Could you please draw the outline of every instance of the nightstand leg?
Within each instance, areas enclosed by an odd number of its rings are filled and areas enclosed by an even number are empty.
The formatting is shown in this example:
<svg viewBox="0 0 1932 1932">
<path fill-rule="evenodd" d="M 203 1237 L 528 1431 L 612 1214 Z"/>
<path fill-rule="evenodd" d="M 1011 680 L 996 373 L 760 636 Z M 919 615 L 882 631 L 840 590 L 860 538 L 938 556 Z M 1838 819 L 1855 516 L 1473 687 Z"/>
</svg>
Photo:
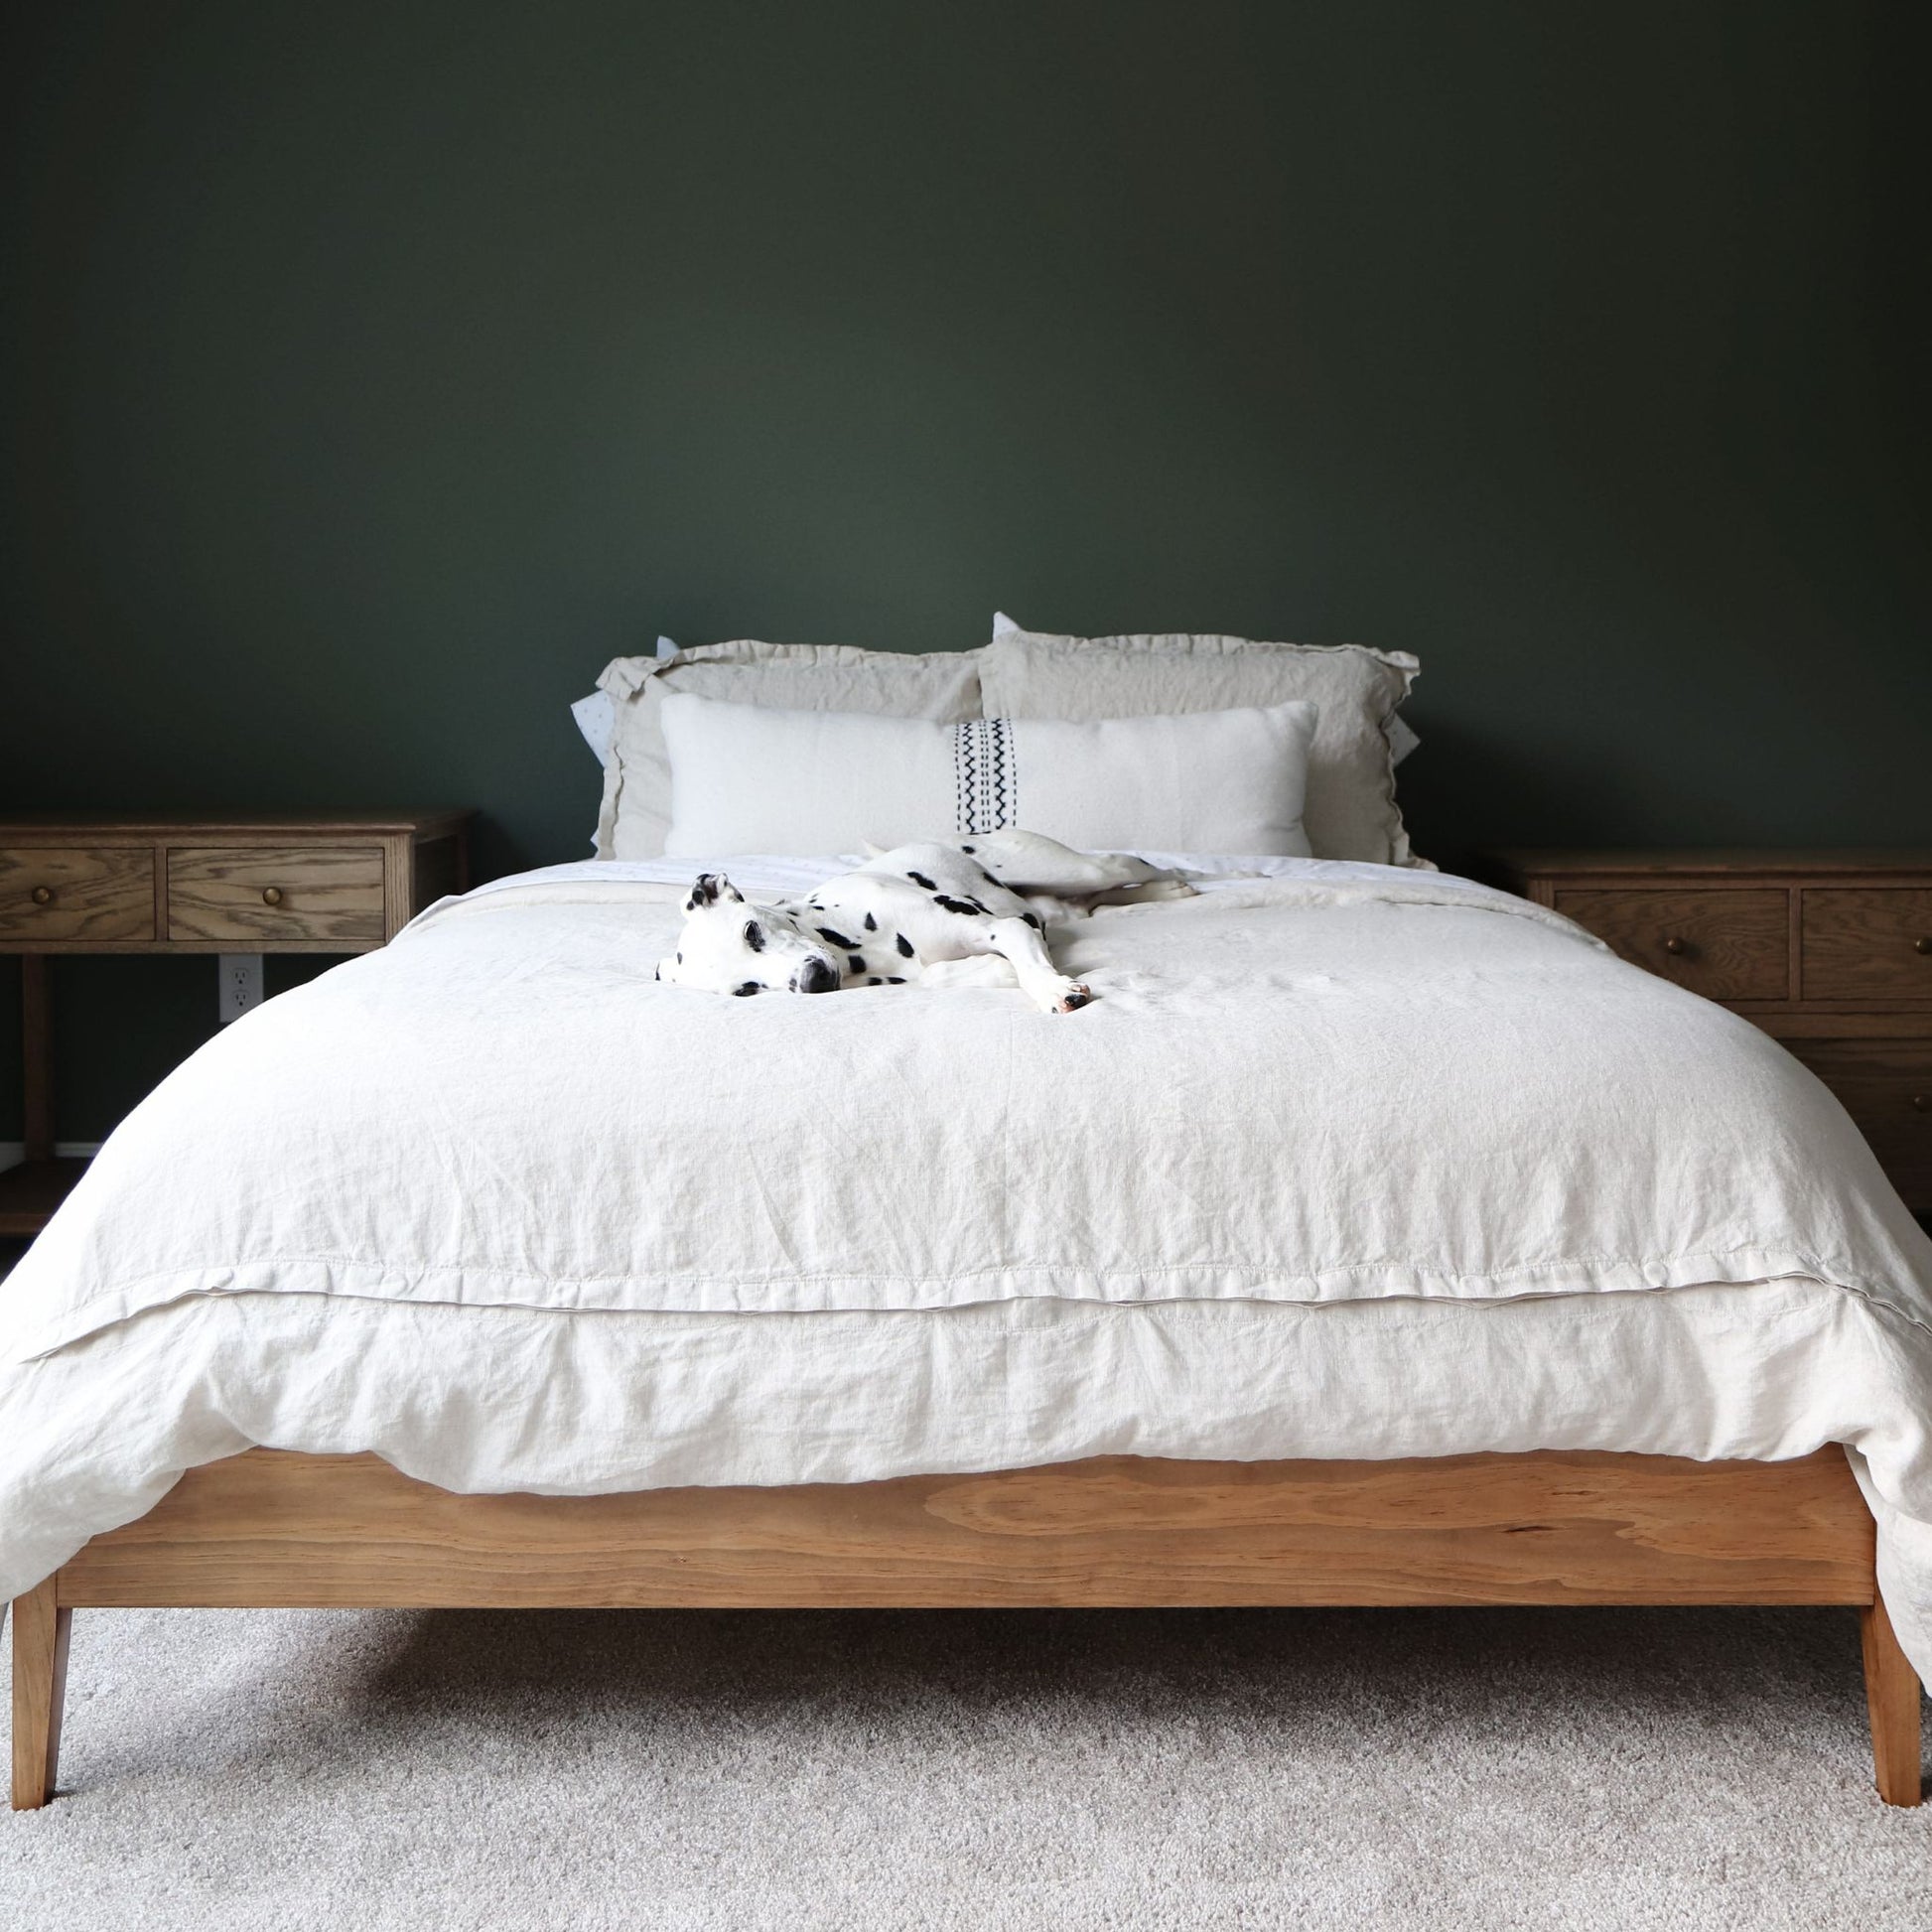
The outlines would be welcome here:
<svg viewBox="0 0 1932 1932">
<path fill-rule="evenodd" d="M 51 1017 L 46 956 L 32 953 L 21 956 L 24 1128 L 25 1158 L 30 1161 L 45 1160 L 53 1156 L 54 1136 L 51 1052 Z"/>
</svg>

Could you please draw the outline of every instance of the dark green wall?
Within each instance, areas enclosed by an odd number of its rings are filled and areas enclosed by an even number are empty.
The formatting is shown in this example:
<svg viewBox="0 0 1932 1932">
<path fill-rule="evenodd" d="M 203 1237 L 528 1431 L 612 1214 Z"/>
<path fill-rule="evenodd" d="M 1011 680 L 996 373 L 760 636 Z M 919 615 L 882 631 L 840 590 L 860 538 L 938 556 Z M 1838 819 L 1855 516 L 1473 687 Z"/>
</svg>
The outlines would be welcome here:
<svg viewBox="0 0 1932 1932">
<path fill-rule="evenodd" d="M 58 4 L 16 10 L 4 67 L 0 807 L 478 803 L 490 870 L 583 852 L 598 786 L 564 710 L 613 652 L 745 633 L 921 649 L 983 642 L 995 605 L 1048 628 L 1203 627 L 1413 648 L 1427 668 L 1411 713 L 1429 743 L 1403 774 L 1419 846 L 1452 861 L 1477 840 L 1834 841 L 1932 838 L 1923 208 L 1913 9 L 1769 0 L 1727 6 L 942 4 Z M 64 1134 L 94 1135 L 208 1023 L 212 976 L 198 964 L 97 962 L 63 972 Z"/>
</svg>

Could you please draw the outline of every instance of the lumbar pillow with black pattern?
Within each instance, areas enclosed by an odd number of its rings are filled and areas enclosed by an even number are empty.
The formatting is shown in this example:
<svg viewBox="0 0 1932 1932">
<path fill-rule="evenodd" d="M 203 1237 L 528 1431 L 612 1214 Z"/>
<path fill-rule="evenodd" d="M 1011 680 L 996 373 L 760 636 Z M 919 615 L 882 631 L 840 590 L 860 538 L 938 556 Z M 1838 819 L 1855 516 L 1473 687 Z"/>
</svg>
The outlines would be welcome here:
<svg viewBox="0 0 1932 1932">
<path fill-rule="evenodd" d="M 664 849 L 669 857 L 715 857 L 739 853 L 834 854 L 920 837 L 1021 827 L 1082 850 L 1297 857 L 1311 854 L 1302 820 L 1316 707 L 1308 701 L 1185 715 L 1079 721 L 998 718 L 952 723 L 852 713 L 782 710 L 677 694 L 663 699 L 662 724 L 671 771 L 671 818 Z"/>
</svg>

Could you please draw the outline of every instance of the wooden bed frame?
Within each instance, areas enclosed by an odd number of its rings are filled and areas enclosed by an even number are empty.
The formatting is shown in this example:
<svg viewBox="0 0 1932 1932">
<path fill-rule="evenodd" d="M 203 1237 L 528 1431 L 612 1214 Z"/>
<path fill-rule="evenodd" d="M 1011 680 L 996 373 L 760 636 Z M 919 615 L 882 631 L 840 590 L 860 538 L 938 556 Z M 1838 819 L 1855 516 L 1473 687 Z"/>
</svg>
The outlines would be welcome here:
<svg viewBox="0 0 1932 1932">
<path fill-rule="evenodd" d="M 1782 1463 L 1701 1462 L 1635 1454 L 1557 1452 L 1389 1461 L 1223 1463 L 1118 1457 L 994 1473 L 791 1487 L 668 1490 L 588 1498 L 455 1495 L 404 1476 L 373 1455 L 322 1456 L 258 1449 L 190 1471 L 146 1517 L 96 1539 L 14 1606 L 12 1805 L 36 1809 L 54 1795 L 69 1624 L 77 1606 L 713 1607 L 1591 1604 L 1854 1604 L 1859 1606 L 1878 1793 L 1894 1806 L 1920 1802 L 1920 1691 L 1875 1588 L 1873 1524 L 1840 1449 Z"/>
</svg>

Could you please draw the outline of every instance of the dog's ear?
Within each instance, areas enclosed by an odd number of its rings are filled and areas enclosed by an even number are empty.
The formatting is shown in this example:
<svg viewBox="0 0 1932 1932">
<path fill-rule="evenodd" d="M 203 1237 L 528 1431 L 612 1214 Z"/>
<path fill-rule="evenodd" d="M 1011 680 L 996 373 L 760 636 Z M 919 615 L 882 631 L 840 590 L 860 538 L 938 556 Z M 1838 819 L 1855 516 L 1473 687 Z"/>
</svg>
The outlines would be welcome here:
<svg viewBox="0 0 1932 1932">
<path fill-rule="evenodd" d="M 686 912 L 694 912 L 723 901 L 730 903 L 744 903 L 743 896 L 726 875 L 706 873 L 695 881 L 685 906 Z"/>
</svg>

